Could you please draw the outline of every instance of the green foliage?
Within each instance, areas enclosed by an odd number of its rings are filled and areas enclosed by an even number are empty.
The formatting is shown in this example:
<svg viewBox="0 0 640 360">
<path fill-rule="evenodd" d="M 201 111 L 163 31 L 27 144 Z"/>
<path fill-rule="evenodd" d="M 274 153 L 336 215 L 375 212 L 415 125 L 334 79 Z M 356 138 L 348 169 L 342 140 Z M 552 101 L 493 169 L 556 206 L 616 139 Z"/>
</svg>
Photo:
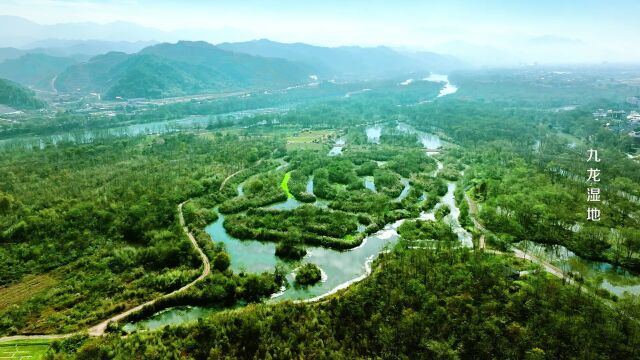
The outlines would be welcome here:
<svg viewBox="0 0 640 360">
<path fill-rule="evenodd" d="M 316 196 L 311 192 L 307 192 L 307 183 L 308 179 L 306 174 L 299 170 L 295 170 L 290 172 L 291 176 L 289 180 L 288 185 L 289 189 L 295 198 L 300 201 L 308 203 L 316 202 Z"/>
<path fill-rule="evenodd" d="M 547 358 L 633 358 L 638 346 L 638 323 L 621 313 L 614 311 L 591 296 L 543 275 L 532 275 L 524 280 L 514 281 L 509 276 L 516 265 L 507 258 L 485 255 L 475 255 L 464 249 L 435 251 L 416 250 L 397 250 L 379 260 L 372 276 L 337 296 L 316 304 L 267 304 L 248 307 L 241 311 L 221 312 L 195 324 L 106 339 L 90 339 L 85 346 L 112 354 L 108 358 L 128 358 L 132 352 L 153 354 L 159 358 L 169 358 L 178 352 L 195 359 L 213 357 L 250 358 L 329 358 L 342 359 L 365 358 L 527 358 L 536 359 L 543 355 Z M 69 354 L 73 358 L 85 357 L 90 351 L 81 349 L 79 354 Z"/>
<path fill-rule="evenodd" d="M 211 208 L 204 207 L 209 204 L 203 204 L 204 200 L 193 200 L 195 201 L 190 201 L 183 205 L 182 209 L 185 222 L 192 229 L 204 228 L 207 225 L 213 222 L 218 219 L 218 214 Z"/>
<path fill-rule="evenodd" d="M 413 220 L 409 221 L 405 221 L 398 229 L 398 232 L 404 240 L 410 241 L 421 240 L 456 241 L 458 240 L 457 235 L 452 231 L 451 226 L 440 221 L 432 221 Z"/>
<path fill-rule="evenodd" d="M 259 174 L 250 178 L 245 182 L 244 187 L 245 196 L 227 200 L 221 204 L 219 210 L 223 213 L 228 214 L 240 212 L 248 209 L 267 205 L 287 200 L 287 195 L 282 189 L 281 182 L 285 173 L 279 172 L 272 172 Z"/>
<path fill-rule="evenodd" d="M 392 198 L 399 196 L 404 186 L 401 182 L 400 176 L 393 172 L 389 170 L 385 169 L 379 169 L 374 171 L 374 180 L 377 190 Z"/>
<path fill-rule="evenodd" d="M 39 109 L 45 107 L 46 103 L 36 98 L 35 93 L 17 84 L 5 79 L 0 79 L 0 103 L 17 109 Z"/>
<path fill-rule="evenodd" d="M 307 244 L 321 245 L 340 248 L 346 248 L 354 246 L 353 242 L 343 239 L 348 235 L 353 234 L 357 228 L 357 216 L 340 211 L 334 211 L 320 208 L 310 205 L 304 205 L 292 210 L 276 210 L 255 208 L 248 210 L 245 214 L 231 215 L 225 219 L 224 226 L 228 233 L 241 239 L 255 239 L 271 241 L 279 241 L 289 238 L 302 241 Z"/>
<path fill-rule="evenodd" d="M 386 164 L 386 167 L 407 178 L 414 174 L 431 172 L 436 169 L 436 164 L 434 160 L 426 155 L 420 150 L 408 150 L 394 157 Z"/>
<path fill-rule="evenodd" d="M 292 237 L 286 237 L 277 244 L 275 252 L 275 255 L 281 258 L 286 259 L 298 260 L 302 258 L 306 255 L 306 251 L 301 245 L 299 240 Z"/>
<path fill-rule="evenodd" d="M 448 205 L 444 204 L 438 208 L 435 213 L 435 217 L 437 220 L 441 220 L 445 217 L 451 213 L 451 209 Z"/>
<path fill-rule="evenodd" d="M 0 159 L 0 249 L 0 281 L 2 285 L 19 284 L 28 274 L 47 274 L 57 279 L 55 284 L 0 310 L 0 333 L 30 332 L 75 331 L 115 313 L 182 286 L 198 276 L 202 263 L 177 223 L 177 204 L 186 199 L 196 197 L 184 205 L 183 210 L 187 223 L 193 229 L 216 219 L 211 209 L 219 201 L 202 195 L 215 184 L 211 180 L 217 173 L 230 174 L 238 167 L 248 166 L 243 157 L 236 156 L 246 146 L 268 146 L 269 140 L 249 139 L 242 141 L 224 136 L 208 138 L 189 135 L 164 136 L 160 142 L 155 138 L 107 139 L 84 145 L 61 145 L 38 151 L 13 150 L 4 152 Z M 194 235 L 210 258 L 218 252 L 206 233 L 195 231 Z"/>
<path fill-rule="evenodd" d="M 374 161 L 369 160 L 361 164 L 356 171 L 357 175 L 360 176 L 373 176 L 375 170 L 378 169 L 378 164 Z"/>
<path fill-rule="evenodd" d="M 213 267 L 217 270 L 222 272 L 228 269 L 230 265 L 231 261 L 230 257 L 229 256 L 226 252 L 221 252 L 217 254 L 213 260 Z"/>
<path fill-rule="evenodd" d="M 296 270 L 295 281 L 296 285 L 304 286 L 313 285 L 321 280 L 321 270 L 315 264 L 311 263 L 306 263 Z"/>
</svg>

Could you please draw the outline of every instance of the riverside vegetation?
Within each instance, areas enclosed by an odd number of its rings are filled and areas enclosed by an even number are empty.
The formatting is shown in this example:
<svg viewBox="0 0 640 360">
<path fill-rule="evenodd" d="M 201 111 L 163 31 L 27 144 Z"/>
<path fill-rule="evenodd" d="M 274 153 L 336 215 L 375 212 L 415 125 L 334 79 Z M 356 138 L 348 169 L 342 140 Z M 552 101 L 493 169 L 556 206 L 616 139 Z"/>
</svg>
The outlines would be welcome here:
<svg viewBox="0 0 640 360">
<path fill-rule="evenodd" d="M 127 137 L 107 136 L 86 144 L 64 143 L 38 150 L 13 148 L 2 151 L 0 181 L 0 295 L 0 331 L 2 335 L 81 332 L 76 336 L 52 343 L 47 358 L 122 359 L 215 358 L 443 358 L 637 358 L 640 345 L 640 302 L 635 294 L 616 296 L 599 287 L 601 279 L 579 279 L 570 284 L 543 272 L 539 266 L 510 256 L 508 250 L 523 240 L 563 246 L 586 259 L 603 261 L 634 273 L 640 269 L 639 165 L 625 154 L 636 152 L 639 144 L 626 134 L 605 129 L 593 119 L 590 110 L 639 91 L 637 87 L 614 87 L 603 99 L 585 95 L 594 93 L 588 82 L 575 82 L 575 92 L 542 94 L 528 76 L 515 71 L 505 77 L 490 73 L 459 73 L 450 77 L 462 89 L 456 94 L 423 104 L 418 93 L 435 98 L 432 88 L 419 83 L 415 87 L 385 83 L 371 91 L 344 99 L 323 95 L 283 113 L 256 115 L 211 128 L 186 133 Z M 292 286 L 289 271 L 297 269 L 295 284 L 311 286 L 322 278 L 322 270 L 303 258 L 308 249 L 348 250 L 362 245 L 369 236 L 382 233 L 398 220 L 399 242 L 378 254 L 369 277 L 317 302 L 265 301 L 284 286 Z M 192 305 L 221 309 L 200 320 L 122 337 L 122 323 L 112 324 L 106 337 L 88 338 L 81 331 L 105 318 L 184 285 L 199 276 L 200 260 L 177 223 L 176 205 L 187 200 L 182 209 L 189 230 L 212 263 L 212 273 L 191 289 L 126 318 L 130 323 L 172 306 Z M 283 264 L 261 274 L 231 269 L 234 259 L 223 244 L 203 229 L 224 216 L 223 229 L 234 238 L 272 243 Z M 584 156 L 588 148 L 600 149 L 607 201 L 602 204 L 603 222 L 587 223 L 585 216 Z M 332 137 L 316 142 L 289 144 L 287 139 L 309 130 L 330 130 Z M 438 134 L 445 144 L 437 156 L 425 156 L 422 133 Z M 475 249 L 463 248 L 450 219 L 454 216 L 474 237 Z M 327 156 L 337 137 L 345 141 L 341 156 Z M 569 102 L 580 105 L 573 111 L 550 111 Z M 380 127 L 381 133 L 375 140 L 366 134 L 370 127 Z M 478 243 L 481 236 L 494 251 L 482 251 Z M 518 87 L 506 97 L 490 95 Z M 39 120 L 33 128 L 43 132 L 47 127 Z M 454 196 L 449 206 L 441 201 L 445 196 Z"/>
</svg>

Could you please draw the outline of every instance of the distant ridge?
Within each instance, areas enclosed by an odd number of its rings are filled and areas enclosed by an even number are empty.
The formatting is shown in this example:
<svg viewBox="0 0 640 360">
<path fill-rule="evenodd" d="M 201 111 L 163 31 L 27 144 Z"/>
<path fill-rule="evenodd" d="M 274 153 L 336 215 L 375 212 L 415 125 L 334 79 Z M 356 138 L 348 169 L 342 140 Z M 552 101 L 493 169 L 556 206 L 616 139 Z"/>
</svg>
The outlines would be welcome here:
<svg viewBox="0 0 640 360">
<path fill-rule="evenodd" d="M 50 90 L 52 81 L 57 75 L 73 64 L 77 63 L 76 59 L 65 57 L 56 57 L 43 54 L 33 53 L 27 53 L 16 59 L 9 59 L 0 63 L 0 76 L 23 85 L 40 89 Z"/>
<path fill-rule="evenodd" d="M 424 52 L 408 56 L 385 46 L 373 47 L 342 46 L 336 48 L 315 46 L 302 43 L 286 44 L 263 39 L 244 42 L 218 44 L 219 48 L 240 53 L 273 58 L 278 58 L 306 63 L 314 67 L 320 75 L 327 77 L 362 78 L 371 77 L 382 77 L 418 71 L 428 71 L 445 72 L 465 66 L 462 62 L 451 56 L 440 55 L 435 53 Z"/>
<path fill-rule="evenodd" d="M 155 98 L 193 94 L 208 91 L 271 87 L 295 84 L 307 81 L 312 69 L 306 65 L 280 59 L 270 59 L 226 51 L 206 42 L 181 41 L 175 44 L 165 43 L 147 47 L 132 55 L 114 52 L 94 57 L 86 62 L 72 66 L 60 74 L 56 82 L 58 89 L 68 92 L 96 92 L 104 94 L 104 98 L 111 99 L 118 97 L 127 98 Z"/>
<path fill-rule="evenodd" d="M 311 75 L 316 75 L 320 81 L 335 79 L 350 81 L 382 79 L 403 76 L 420 76 L 430 72 L 448 72 L 465 66 L 462 62 L 450 56 L 427 52 L 415 53 L 403 53 L 387 47 L 366 47 L 348 46 L 331 48 L 298 43 L 288 44 L 271 41 L 266 39 L 235 43 L 223 43 L 217 46 L 203 41 L 179 41 L 175 43 L 163 43 L 147 46 L 134 53 L 129 52 L 147 43 L 62 40 L 53 39 L 31 43 L 40 48 L 25 50 L 10 48 L 0 48 L 0 56 L 9 57 L 0 63 L 0 76 L 32 88 L 81 95 L 97 92 L 104 99 L 158 98 L 188 95 L 209 92 L 277 88 L 308 83 Z M 87 54 L 106 49 L 123 49 L 128 51 L 110 51 L 93 56 Z M 63 54 L 66 56 L 54 56 L 50 54 Z"/>
</svg>

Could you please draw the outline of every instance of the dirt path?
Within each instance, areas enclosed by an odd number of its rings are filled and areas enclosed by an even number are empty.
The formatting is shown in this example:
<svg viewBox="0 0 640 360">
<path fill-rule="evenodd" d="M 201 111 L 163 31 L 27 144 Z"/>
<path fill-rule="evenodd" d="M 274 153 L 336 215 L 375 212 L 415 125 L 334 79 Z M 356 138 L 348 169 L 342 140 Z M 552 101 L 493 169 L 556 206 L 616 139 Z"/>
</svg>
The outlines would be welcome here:
<svg viewBox="0 0 640 360">
<path fill-rule="evenodd" d="M 476 219 L 477 211 L 477 204 L 470 198 L 466 192 L 465 192 L 464 196 L 467 203 L 469 207 L 469 211 L 470 215 L 475 227 L 482 231 L 482 232 L 486 232 L 487 231 L 485 227 Z"/>
<path fill-rule="evenodd" d="M 90 336 L 103 336 L 109 323 L 120 320 L 131 314 L 140 310 L 145 306 L 152 305 L 159 300 L 172 296 L 185 291 L 190 288 L 210 274 L 210 264 L 209 260 L 195 239 L 186 226 L 182 210 L 183 205 L 188 201 L 178 204 L 179 221 L 182 228 L 201 258 L 203 265 L 203 270 L 199 277 L 188 284 L 172 292 L 146 302 L 116 315 L 103 321 L 87 330 Z M 79 333 L 40 335 L 20 335 L 0 337 L 0 342 L 6 342 L 16 340 L 39 339 L 60 339 L 79 334 Z"/>
<path fill-rule="evenodd" d="M 241 172 L 245 170 L 246 169 L 241 169 L 231 174 L 224 179 L 220 186 L 219 191 L 223 191 L 222 190 L 228 181 L 229 180 L 233 177 L 240 173 Z"/>
<path fill-rule="evenodd" d="M 564 273 L 561 269 L 533 255 L 528 254 L 520 249 L 514 248 L 513 251 L 515 256 L 523 259 L 528 260 L 542 266 L 545 271 L 559 278 L 568 280 L 571 282 Z"/>
<path fill-rule="evenodd" d="M 517 248 L 513 248 L 513 253 L 516 257 L 530 261 L 542 266 L 545 271 L 559 278 L 572 282 L 561 269 L 533 255 L 531 255 Z M 465 199 L 469 207 L 470 216 L 476 228 L 482 232 L 479 242 L 479 249 L 486 249 L 485 234 L 488 230 L 476 219 L 477 209 L 477 204 L 465 192 Z M 491 251 L 491 253 L 502 253 L 497 251 Z"/>
<path fill-rule="evenodd" d="M 5 342 L 25 340 L 39 340 L 37 339 L 46 340 L 50 340 L 63 339 L 75 335 L 75 333 L 71 333 L 67 334 L 61 334 L 39 335 L 17 335 L 2 337 L 0 339 L 0 343 Z"/>
</svg>

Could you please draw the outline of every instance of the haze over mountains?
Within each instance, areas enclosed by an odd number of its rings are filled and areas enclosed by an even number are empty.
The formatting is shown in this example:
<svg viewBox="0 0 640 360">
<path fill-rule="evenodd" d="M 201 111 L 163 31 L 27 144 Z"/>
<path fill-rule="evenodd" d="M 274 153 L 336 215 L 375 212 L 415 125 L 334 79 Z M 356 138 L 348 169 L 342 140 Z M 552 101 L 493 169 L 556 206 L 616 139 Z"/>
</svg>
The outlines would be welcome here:
<svg viewBox="0 0 640 360">
<path fill-rule="evenodd" d="M 316 71 L 325 76 L 334 76 L 338 74 L 345 77 L 378 76 L 385 72 L 395 74 L 414 71 L 420 67 L 434 71 L 446 72 L 466 66 L 463 62 L 453 57 L 434 53 L 423 52 L 409 56 L 402 54 L 387 47 L 364 48 L 352 46 L 330 48 L 314 46 L 302 43 L 288 44 L 279 43 L 265 39 L 244 42 L 219 44 L 218 47 L 226 50 L 266 57 L 282 58 L 290 60 L 313 64 Z"/>
<path fill-rule="evenodd" d="M 183 42 L 173 44 L 164 43 L 146 48 L 136 54 L 130 55 L 124 53 L 112 52 L 95 57 L 86 62 L 71 66 L 59 75 L 56 81 L 56 87 L 59 91 L 84 93 L 93 92 L 104 94 L 104 98 L 154 98 L 192 94 L 209 91 L 232 90 L 277 86 L 285 86 L 306 81 L 312 70 L 304 64 L 293 63 L 282 59 L 270 59 L 235 53 L 225 51 L 205 42 Z"/>
<path fill-rule="evenodd" d="M 512 53 L 490 46 L 480 46 L 462 41 L 451 42 L 435 47 L 436 52 L 393 49 L 385 46 L 368 47 L 350 46 L 328 47 L 311 45 L 304 43 L 282 43 L 266 39 L 235 42 L 222 42 L 217 45 L 203 41 L 185 41 L 184 39 L 210 39 L 226 35 L 224 30 L 196 32 L 178 31 L 165 31 L 121 21 L 103 24 L 89 22 L 42 25 L 16 16 L 0 16 L 0 77 L 29 88 L 42 91 L 78 95 L 97 94 L 103 99 L 159 98 L 208 92 L 279 88 L 304 84 L 318 80 L 348 81 L 420 76 L 430 72 L 445 73 L 479 64 L 505 65 L 518 63 L 519 58 Z M 578 40 L 552 36 L 543 36 L 527 40 L 526 47 L 542 54 L 550 48 L 568 60 L 585 44 Z"/>
<path fill-rule="evenodd" d="M 57 24 L 51 25 L 42 25 L 20 17 L 0 15 L 0 46 L 8 47 L 29 48 L 40 47 L 39 42 L 50 39 L 81 40 L 125 41 L 129 42 L 171 39 L 167 39 L 168 34 L 162 31 L 126 22 L 115 22 L 107 24 L 99 24 L 90 22 Z"/>
<path fill-rule="evenodd" d="M 400 52 L 385 46 L 371 47 L 346 46 L 340 47 L 323 47 L 300 43 L 286 44 L 265 39 L 234 43 L 226 42 L 216 46 L 203 41 L 179 41 L 175 43 L 155 43 L 153 36 L 163 37 L 163 33 L 122 23 L 100 25 L 88 23 L 42 26 L 17 17 L 4 17 L 7 23 L 1 23 L 0 30 L 13 26 L 15 36 L 4 34 L 0 39 L 5 45 L 8 38 L 14 43 L 23 42 L 22 48 L 6 47 L 0 49 L 0 77 L 37 90 L 84 95 L 92 93 L 100 95 L 103 99 L 128 98 L 156 98 L 185 95 L 216 91 L 277 88 L 304 84 L 318 80 L 331 80 L 344 81 L 377 79 L 433 72 L 445 72 L 466 67 L 465 63 L 451 56 L 428 52 Z M 132 33 L 136 34 L 133 42 L 120 40 Z M 95 37 L 94 40 L 73 39 L 79 35 Z M 59 36 L 60 38 L 39 39 L 44 36 Z"/>
</svg>

